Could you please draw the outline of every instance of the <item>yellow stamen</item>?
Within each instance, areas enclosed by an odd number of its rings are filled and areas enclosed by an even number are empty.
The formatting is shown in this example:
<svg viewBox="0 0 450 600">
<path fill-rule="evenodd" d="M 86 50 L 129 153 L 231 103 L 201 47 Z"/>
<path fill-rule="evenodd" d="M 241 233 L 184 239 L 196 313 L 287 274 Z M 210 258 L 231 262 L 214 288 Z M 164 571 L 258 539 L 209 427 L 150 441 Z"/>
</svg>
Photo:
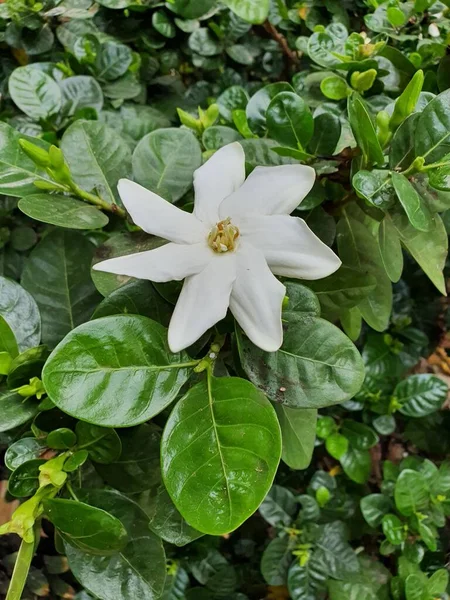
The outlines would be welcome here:
<svg viewBox="0 0 450 600">
<path fill-rule="evenodd" d="M 239 229 L 231 223 L 231 219 L 228 218 L 217 223 L 211 230 L 208 236 L 208 244 L 212 249 L 214 251 L 218 253 L 223 253 L 235 250 L 239 236 Z"/>
</svg>

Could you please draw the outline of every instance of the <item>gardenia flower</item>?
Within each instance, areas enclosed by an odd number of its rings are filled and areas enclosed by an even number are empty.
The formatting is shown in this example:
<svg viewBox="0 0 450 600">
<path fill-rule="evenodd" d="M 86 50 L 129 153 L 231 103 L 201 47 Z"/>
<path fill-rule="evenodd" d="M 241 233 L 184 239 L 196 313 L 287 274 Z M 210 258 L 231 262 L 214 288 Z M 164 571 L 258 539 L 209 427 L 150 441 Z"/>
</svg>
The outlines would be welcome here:
<svg viewBox="0 0 450 600">
<path fill-rule="evenodd" d="M 185 280 L 169 326 L 168 341 L 171 352 L 177 352 L 191 345 L 226 315 L 228 308 L 251 341 L 263 350 L 276 351 L 281 346 L 283 335 L 281 313 L 286 288 L 274 275 L 311 280 L 326 277 L 338 269 L 341 262 L 331 249 L 319 240 L 302 219 L 288 216 L 311 190 L 315 179 L 315 172 L 311 167 L 300 165 L 286 165 L 271 167 L 257 167 L 245 181 L 245 158 L 242 146 L 236 142 L 222 148 L 194 173 L 195 208 L 191 215 L 134 182 L 125 179 L 119 180 L 118 189 L 123 203 L 135 223 L 146 232 L 171 241 L 156 249 L 107 260 L 95 265 L 93 269 L 158 282 Z"/>
</svg>

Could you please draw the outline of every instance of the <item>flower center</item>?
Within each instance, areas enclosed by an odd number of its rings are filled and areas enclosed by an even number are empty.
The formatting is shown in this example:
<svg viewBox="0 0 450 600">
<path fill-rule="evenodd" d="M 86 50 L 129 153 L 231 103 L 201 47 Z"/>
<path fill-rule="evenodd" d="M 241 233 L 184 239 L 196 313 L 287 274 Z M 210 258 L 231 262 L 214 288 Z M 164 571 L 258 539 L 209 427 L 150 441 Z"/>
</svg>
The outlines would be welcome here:
<svg viewBox="0 0 450 600">
<path fill-rule="evenodd" d="M 223 253 L 235 250 L 239 236 L 239 229 L 231 223 L 231 219 L 228 218 L 217 223 L 211 230 L 207 238 L 208 244 L 216 253 Z"/>
</svg>

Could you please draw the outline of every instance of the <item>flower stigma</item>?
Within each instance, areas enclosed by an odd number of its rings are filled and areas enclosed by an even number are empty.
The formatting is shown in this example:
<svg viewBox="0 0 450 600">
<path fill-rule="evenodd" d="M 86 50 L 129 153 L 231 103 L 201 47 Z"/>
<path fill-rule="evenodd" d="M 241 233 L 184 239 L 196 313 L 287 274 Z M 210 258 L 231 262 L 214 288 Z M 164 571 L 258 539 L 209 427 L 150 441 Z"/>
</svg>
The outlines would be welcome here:
<svg viewBox="0 0 450 600">
<path fill-rule="evenodd" d="M 239 237 L 239 229 L 231 223 L 231 219 L 228 218 L 217 223 L 211 230 L 207 238 L 208 244 L 215 253 L 223 253 L 235 250 L 237 245 L 237 241 Z"/>
</svg>

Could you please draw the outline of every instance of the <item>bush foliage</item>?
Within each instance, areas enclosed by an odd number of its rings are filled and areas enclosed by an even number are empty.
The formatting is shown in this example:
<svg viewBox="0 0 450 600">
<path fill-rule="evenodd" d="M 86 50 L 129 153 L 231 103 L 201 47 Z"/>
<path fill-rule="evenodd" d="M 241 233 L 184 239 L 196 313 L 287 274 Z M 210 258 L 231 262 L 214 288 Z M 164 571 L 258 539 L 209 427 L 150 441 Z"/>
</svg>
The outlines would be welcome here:
<svg viewBox="0 0 450 600">
<path fill-rule="evenodd" d="M 0 4 L 0 433 L 8 500 L 21 502 L 9 521 L 1 526 L 0 593 L 13 600 L 41 597 L 112 600 L 291 599 L 296 600 L 432 600 L 448 598 L 447 554 L 450 540 L 445 518 L 450 514 L 450 421 L 446 403 L 450 361 L 447 354 L 446 267 L 450 209 L 450 1 L 416 0 L 8 0 Z M 237 140 L 244 148 L 247 174 L 256 167 L 303 163 L 316 169 L 314 188 L 294 212 L 344 263 L 336 273 L 318 281 L 285 280 L 287 296 L 283 305 L 284 344 L 272 354 L 255 347 L 229 315 L 186 351 L 173 354 L 167 344 L 167 328 L 181 284 L 157 283 L 91 270 L 98 261 L 156 247 L 160 242 L 133 225 L 117 193 L 119 178 L 131 179 L 187 211 L 193 211 L 193 173 L 219 149 Z"/>
</svg>

